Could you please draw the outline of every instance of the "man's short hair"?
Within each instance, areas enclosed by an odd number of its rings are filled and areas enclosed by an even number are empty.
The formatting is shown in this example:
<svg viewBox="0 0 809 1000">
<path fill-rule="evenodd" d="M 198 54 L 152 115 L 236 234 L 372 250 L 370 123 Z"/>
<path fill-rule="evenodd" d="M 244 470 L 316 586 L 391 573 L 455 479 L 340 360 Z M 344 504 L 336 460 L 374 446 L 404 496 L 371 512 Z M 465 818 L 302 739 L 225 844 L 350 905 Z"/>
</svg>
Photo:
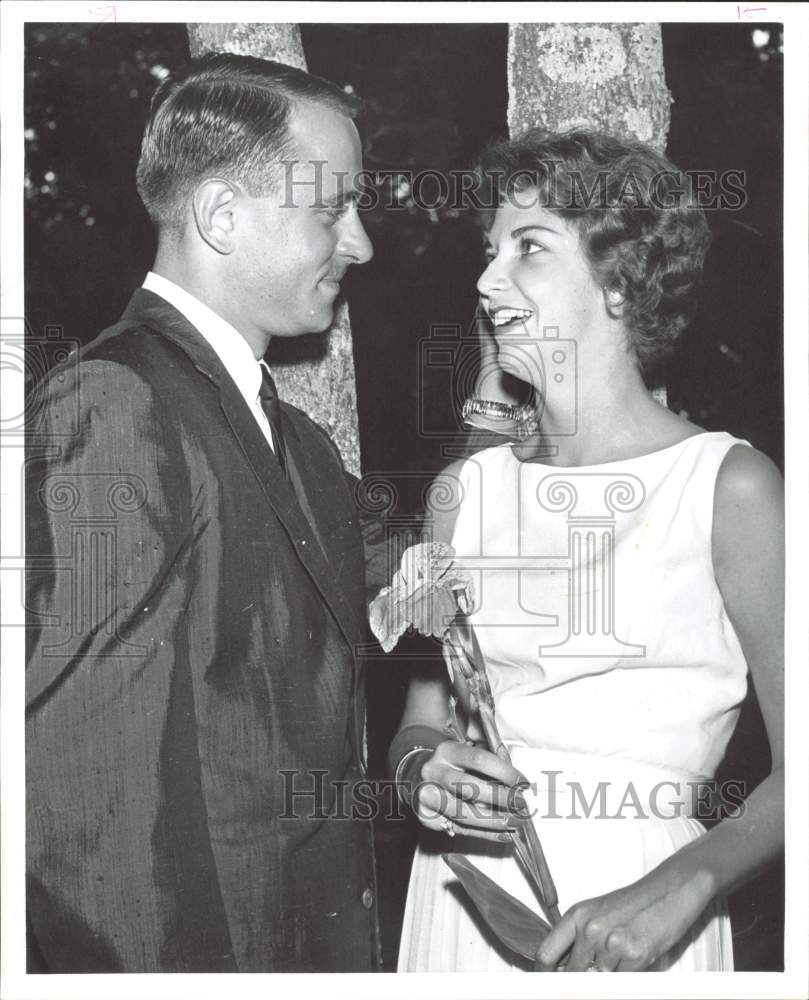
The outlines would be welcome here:
<svg viewBox="0 0 809 1000">
<path fill-rule="evenodd" d="M 251 196 L 261 197 L 270 194 L 278 180 L 277 166 L 286 156 L 294 156 L 288 125 L 294 101 L 322 104 L 352 119 L 360 113 L 362 102 L 329 81 L 280 63 L 249 56 L 221 53 L 192 60 L 183 71 L 166 79 L 154 94 L 137 170 L 137 190 L 158 231 L 180 231 L 184 209 L 198 183 L 208 176 L 220 176 L 240 183 Z"/>
</svg>

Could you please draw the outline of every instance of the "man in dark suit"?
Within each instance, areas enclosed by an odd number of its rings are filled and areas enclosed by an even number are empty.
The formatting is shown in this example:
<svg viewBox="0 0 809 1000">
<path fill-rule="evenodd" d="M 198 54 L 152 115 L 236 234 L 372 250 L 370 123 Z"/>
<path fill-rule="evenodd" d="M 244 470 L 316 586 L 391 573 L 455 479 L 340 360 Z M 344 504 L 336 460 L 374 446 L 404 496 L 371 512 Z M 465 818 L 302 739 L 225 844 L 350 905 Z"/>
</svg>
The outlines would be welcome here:
<svg viewBox="0 0 809 1000">
<path fill-rule="evenodd" d="M 354 647 L 364 639 L 364 549 L 350 483 L 330 438 L 300 411 L 277 403 L 263 358 L 271 339 L 327 329 L 347 267 L 369 260 L 372 250 L 357 214 L 351 183 L 362 168 L 353 97 L 308 74 L 262 60 L 225 55 L 192 63 L 186 74 L 161 86 L 154 100 L 138 167 L 138 189 L 159 233 L 155 267 L 118 322 L 47 379 L 42 417 L 48 453 L 31 452 L 28 485 L 29 606 L 38 623 L 28 643 L 26 752 L 29 970 L 50 972 L 369 971 L 378 967 L 375 879 L 370 822 L 350 818 L 350 789 L 361 777 L 363 703 Z"/>
</svg>

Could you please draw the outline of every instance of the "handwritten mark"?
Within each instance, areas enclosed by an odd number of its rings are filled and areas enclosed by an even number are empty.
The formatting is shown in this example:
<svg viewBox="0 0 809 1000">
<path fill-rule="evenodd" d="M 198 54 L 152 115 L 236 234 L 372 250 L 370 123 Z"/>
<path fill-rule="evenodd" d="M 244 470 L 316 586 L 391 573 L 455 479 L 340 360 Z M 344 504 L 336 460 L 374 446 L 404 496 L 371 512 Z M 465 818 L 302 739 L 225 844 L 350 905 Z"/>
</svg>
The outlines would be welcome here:
<svg viewBox="0 0 809 1000">
<path fill-rule="evenodd" d="M 737 5 L 737 17 L 740 21 L 743 17 L 748 20 L 754 20 L 753 15 L 760 13 L 767 13 L 767 7 L 760 7 L 756 8 L 744 7 Z"/>
<path fill-rule="evenodd" d="M 116 5 L 106 5 L 102 6 L 88 8 L 88 13 L 95 18 L 101 23 L 106 22 L 117 23 L 117 9 Z"/>
</svg>

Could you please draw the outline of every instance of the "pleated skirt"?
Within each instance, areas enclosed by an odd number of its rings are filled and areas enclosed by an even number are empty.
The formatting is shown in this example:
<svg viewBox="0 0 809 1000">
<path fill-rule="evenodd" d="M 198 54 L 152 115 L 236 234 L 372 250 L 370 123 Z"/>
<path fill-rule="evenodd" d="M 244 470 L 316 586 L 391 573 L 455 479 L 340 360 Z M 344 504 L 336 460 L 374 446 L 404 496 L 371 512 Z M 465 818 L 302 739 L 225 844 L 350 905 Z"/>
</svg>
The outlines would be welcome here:
<svg viewBox="0 0 809 1000">
<path fill-rule="evenodd" d="M 692 797 L 683 775 L 663 769 L 610 759 L 606 761 L 562 753 L 512 748 L 514 763 L 534 784 L 527 797 L 557 891 L 561 913 L 578 901 L 599 896 L 635 882 L 667 858 L 705 833 L 703 825 L 686 813 Z M 426 833 L 414 856 L 397 965 L 400 972 L 528 972 L 533 964 L 510 951 L 488 929 L 441 856 L 449 851 L 463 854 L 495 882 L 537 913 L 543 913 L 509 845 L 492 844 L 464 836 Z M 731 930 L 725 902 L 719 898 L 702 915 L 678 945 L 656 962 L 649 972 L 733 971 Z M 603 795 L 597 783 L 605 784 Z"/>
</svg>

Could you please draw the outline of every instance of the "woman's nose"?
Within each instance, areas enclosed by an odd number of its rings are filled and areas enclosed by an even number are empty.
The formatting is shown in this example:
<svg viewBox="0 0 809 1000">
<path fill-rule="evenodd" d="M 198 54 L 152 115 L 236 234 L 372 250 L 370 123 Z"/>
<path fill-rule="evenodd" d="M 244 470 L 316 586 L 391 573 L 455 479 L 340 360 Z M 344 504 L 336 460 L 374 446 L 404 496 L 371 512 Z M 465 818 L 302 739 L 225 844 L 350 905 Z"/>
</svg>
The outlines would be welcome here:
<svg viewBox="0 0 809 1000">
<path fill-rule="evenodd" d="M 486 268 L 481 275 L 477 282 L 477 288 L 481 297 L 490 297 L 494 292 L 502 290 L 508 285 L 508 279 L 503 265 L 496 257 L 491 259 Z"/>
</svg>

